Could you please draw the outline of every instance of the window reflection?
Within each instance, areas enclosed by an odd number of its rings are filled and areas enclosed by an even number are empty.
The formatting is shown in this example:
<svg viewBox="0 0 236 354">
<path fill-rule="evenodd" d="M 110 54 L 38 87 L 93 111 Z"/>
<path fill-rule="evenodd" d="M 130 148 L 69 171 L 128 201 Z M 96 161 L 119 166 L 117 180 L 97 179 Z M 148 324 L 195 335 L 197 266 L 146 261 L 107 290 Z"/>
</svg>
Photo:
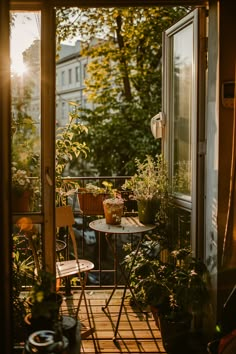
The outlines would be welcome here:
<svg viewBox="0 0 236 354">
<path fill-rule="evenodd" d="M 21 217 L 16 223 L 13 227 L 13 231 L 12 235 L 13 241 L 13 267 L 17 272 L 22 279 L 22 288 L 28 286 L 32 284 L 32 280 L 39 272 L 42 266 L 42 248 L 41 229 L 41 225 L 37 225 L 33 223 L 31 219 L 27 217 Z"/>
<path fill-rule="evenodd" d="M 12 154 L 11 158 L 12 162 L 12 201 L 13 211 L 18 213 L 31 211 L 40 211 L 41 201 L 40 176 L 40 165 L 41 161 L 40 152 L 41 148 L 40 137 L 40 130 L 41 102 L 40 91 L 41 93 L 40 78 L 40 12 L 11 12 L 11 88 L 12 110 Z"/>
<path fill-rule="evenodd" d="M 193 59 L 192 35 L 194 31 L 191 24 L 182 31 L 174 36 L 173 41 L 173 66 L 172 70 L 173 80 L 173 136 L 174 140 L 173 151 L 173 173 L 174 181 L 173 186 L 174 192 L 190 196 L 191 194 L 191 183 L 192 175 L 191 164 L 192 142 L 191 138 L 192 120 L 192 81 Z"/>
</svg>

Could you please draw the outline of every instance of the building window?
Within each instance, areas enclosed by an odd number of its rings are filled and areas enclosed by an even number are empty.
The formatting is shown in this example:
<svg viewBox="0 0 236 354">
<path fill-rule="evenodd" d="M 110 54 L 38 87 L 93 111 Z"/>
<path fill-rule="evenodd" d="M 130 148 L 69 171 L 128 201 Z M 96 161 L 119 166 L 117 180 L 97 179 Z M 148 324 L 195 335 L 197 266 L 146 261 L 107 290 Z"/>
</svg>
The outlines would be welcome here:
<svg viewBox="0 0 236 354">
<path fill-rule="evenodd" d="M 81 79 L 80 81 L 80 66 L 76 66 L 75 69 L 75 75 L 76 83 L 80 83 Z"/>
<path fill-rule="evenodd" d="M 69 84 L 72 84 L 72 69 L 69 69 L 68 74 L 68 80 Z"/>
<path fill-rule="evenodd" d="M 87 69 L 87 63 L 86 63 L 84 64 L 83 65 L 83 79 L 87 78 L 86 77 Z"/>
<path fill-rule="evenodd" d="M 65 102 L 62 102 L 62 123 L 61 121 L 62 124 L 65 123 L 66 117 L 66 106 Z"/>
<path fill-rule="evenodd" d="M 82 107 L 85 108 L 86 108 L 87 104 L 87 99 L 84 97 L 83 96 L 82 103 Z"/>
<path fill-rule="evenodd" d="M 62 86 L 65 86 L 65 71 L 62 71 L 61 74 L 61 80 Z"/>
</svg>

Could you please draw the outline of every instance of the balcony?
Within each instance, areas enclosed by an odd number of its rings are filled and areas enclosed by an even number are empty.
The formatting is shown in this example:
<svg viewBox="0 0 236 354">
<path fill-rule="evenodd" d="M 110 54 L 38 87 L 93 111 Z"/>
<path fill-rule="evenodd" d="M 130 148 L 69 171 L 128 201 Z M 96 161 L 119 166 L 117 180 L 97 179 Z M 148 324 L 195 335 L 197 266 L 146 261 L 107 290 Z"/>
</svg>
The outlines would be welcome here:
<svg viewBox="0 0 236 354">
<path fill-rule="evenodd" d="M 72 197 L 70 196 L 67 201 L 73 208 L 76 222 L 74 229 L 78 245 L 79 257 L 91 260 L 95 265 L 94 270 L 89 274 L 86 291 L 86 296 L 91 316 L 92 325 L 95 330 L 93 335 L 82 339 L 81 349 L 81 353 L 151 353 L 166 353 L 162 341 L 160 331 L 149 308 L 146 312 L 141 312 L 137 306 L 131 306 L 130 299 L 130 292 L 127 291 L 119 322 L 119 325 L 116 333 L 116 325 L 119 313 L 122 295 L 124 290 L 124 279 L 121 275 L 119 264 L 122 260 L 125 254 L 123 247 L 128 241 L 135 246 L 140 238 L 141 234 L 132 234 L 121 237 L 114 236 L 112 240 L 116 254 L 116 260 L 110 250 L 104 233 L 97 232 L 91 229 L 89 225 L 91 221 L 98 219 L 103 218 L 103 211 L 96 209 L 94 205 L 90 205 L 93 210 L 89 212 L 88 205 L 82 203 L 79 194 L 75 193 Z M 80 291 L 80 287 L 74 279 L 72 282 L 64 282 L 59 290 L 65 295 L 62 307 L 62 313 L 67 315 L 71 313 L 70 305 L 72 309 L 77 302 Z M 79 182 L 82 188 L 89 182 L 94 181 L 99 185 L 102 181 L 106 180 L 112 181 L 114 187 L 120 188 L 124 181 L 124 177 L 110 177 L 90 178 L 80 178 Z M 188 354 L 205 354 L 205 350 L 199 338 L 188 337 Z M 128 203 L 128 195 L 125 207 L 125 215 L 137 215 L 137 208 L 134 202 Z M 184 222 L 183 216 L 177 216 L 178 231 L 188 233 L 188 223 Z M 79 319 L 83 327 L 89 327 L 85 313 L 83 302 L 79 314 Z M 67 235 L 63 233 L 58 235 L 58 241 L 68 242 Z M 31 252 L 29 245 L 27 247 L 27 241 L 22 234 L 23 247 L 27 252 Z M 107 308 L 103 310 L 115 286 L 116 289 Z M 67 247 L 65 256 L 71 258 L 70 247 Z M 116 335 L 114 340 L 114 332 Z"/>
</svg>

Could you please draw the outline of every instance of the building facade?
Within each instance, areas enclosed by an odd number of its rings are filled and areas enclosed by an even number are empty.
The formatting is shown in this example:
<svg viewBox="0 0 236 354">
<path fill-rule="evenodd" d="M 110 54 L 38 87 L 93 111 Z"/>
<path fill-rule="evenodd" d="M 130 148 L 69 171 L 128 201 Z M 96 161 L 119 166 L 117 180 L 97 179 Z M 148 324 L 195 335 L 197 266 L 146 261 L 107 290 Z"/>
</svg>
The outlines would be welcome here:
<svg viewBox="0 0 236 354">
<path fill-rule="evenodd" d="M 58 126 L 63 126 L 67 124 L 70 111 L 75 107 L 75 104 L 83 108 L 93 108 L 92 104 L 89 104 L 86 99 L 84 92 L 86 75 L 87 75 L 87 67 L 89 60 L 88 58 L 81 55 L 81 43 L 78 39 L 74 45 L 62 44 L 59 54 L 59 58 L 56 63 L 56 118 Z"/>
</svg>

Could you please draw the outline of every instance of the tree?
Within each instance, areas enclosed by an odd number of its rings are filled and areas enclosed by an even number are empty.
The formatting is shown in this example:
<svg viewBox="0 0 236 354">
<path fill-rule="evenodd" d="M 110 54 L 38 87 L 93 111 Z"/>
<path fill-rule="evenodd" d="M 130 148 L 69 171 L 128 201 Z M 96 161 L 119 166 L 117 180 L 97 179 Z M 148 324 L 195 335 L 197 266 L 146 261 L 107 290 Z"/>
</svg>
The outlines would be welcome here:
<svg viewBox="0 0 236 354">
<path fill-rule="evenodd" d="M 160 141 L 154 140 L 150 130 L 150 119 L 161 110 L 162 32 L 169 27 L 187 12 L 190 8 L 178 7 L 173 8 L 154 7 L 150 8 L 99 8 L 81 9 L 75 8 L 58 10 L 57 17 L 57 26 L 58 44 L 70 36 L 78 35 L 84 43 L 83 55 L 92 58 L 88 61 L 85 93 L 88 101 L 93 103 L 95 110 L 81 109 L 81 119 L 88 125 L 88 134 L 86 138 L 86 142 L 90 150 L 89 159 L 101 175 L 113 174 L 120 175 L 126 175 L 133 174 L 135 170 L 135 158 L 144 159 L 147 154 L 154 156 L 160 152 Z M 96 37 L 97 43 L 93 44 Z"/>
</svg>

